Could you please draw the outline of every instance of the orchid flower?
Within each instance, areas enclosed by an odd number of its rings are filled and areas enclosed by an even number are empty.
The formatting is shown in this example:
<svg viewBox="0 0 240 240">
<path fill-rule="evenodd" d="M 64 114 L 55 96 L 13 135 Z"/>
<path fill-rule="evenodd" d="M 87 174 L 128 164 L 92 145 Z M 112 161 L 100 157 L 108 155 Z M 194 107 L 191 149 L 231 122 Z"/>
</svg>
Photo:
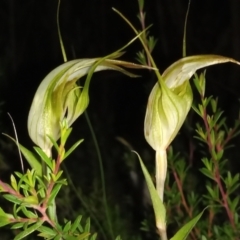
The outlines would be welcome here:
<svg viewBox="0 0 240 240">
<path fill-rule="evenodd" d="M 67 62 L 59 66 L 50 72 L 42 81 L 36 92 L 31 106 L 28 118 L 28 132 L 33 142 L 44 150 L 49 156 L 52 145 L 50 137 L 56 142 L 60 136 L 60 124 L 64 118 L 68 126 L 71 126 L 74 121 L 85 111 L 89 103 L 89 95 L 88 93 L 90 81 L 93 73 L 98 71 L 107 70 L 117 70 L 131 77 L 135 77 L 137 76 L 123 69 L 122 67 L 133 68 L 148 68 L 141 65 L 113 59 L 122 55 L 122 53 L 117 53 L 111 58 L 79 59 Z M 87 74 L 87 78 L 83 87 L 77 86 L 77 80 L 80 79 Z"/>
<path fill-rule="evenodd" d="M 228 62 L 232 62 L 240 65 L 240 63 L 231 58 L 215 55 L 197 55 L 183 58 L 174 63 L 164 71 L 161 77 L 159 77 L 158 81 L 153 88 L 150 94 L 145 117 L 144 130 L 145 138 L 150 145 L 156 152 L 156 186 L 160 199 L 163 201 L 164 184 L 167 170 L 167 163 L 166 150 L 176 136 L 187 116 L 192 104 L 193 96 L 189 80 L 198 69 L 217 64 Z"/>
</svg>

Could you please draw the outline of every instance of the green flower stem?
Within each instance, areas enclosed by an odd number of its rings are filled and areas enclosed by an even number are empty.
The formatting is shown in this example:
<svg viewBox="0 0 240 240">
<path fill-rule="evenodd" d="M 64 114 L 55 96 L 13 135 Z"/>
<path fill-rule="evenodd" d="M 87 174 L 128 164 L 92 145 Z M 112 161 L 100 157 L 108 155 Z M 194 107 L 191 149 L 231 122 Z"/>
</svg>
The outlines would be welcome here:
<svg viewBox="0 0 240 240">
<path fill-rule="evenodd" d="M 160 240 L 168 240 L 166 230 L 166 226 L 165 229 L 157 229 L 159 230 Z"/>
<path fill-rule="evenodd" d="M 161 149 L 156 151 L 156 189 L 161 200 L 163 203 L 164 193 L 164 188 L 167 172 L 167 154 L 165 149 Z M 166 226 L 166 222 L 162 222 L 156 223 L 159 233 L 161 240 L 167 240 Z"/>
<path fill-rule="evenodd" d="M 159 196 L 162 202 L 163 202 L 164 194 L 164 187 L 167 171 L 167 157 L 166 150 L 163 150 L 161 149 L 156 151 L 156 188 Z"/>
</svg>

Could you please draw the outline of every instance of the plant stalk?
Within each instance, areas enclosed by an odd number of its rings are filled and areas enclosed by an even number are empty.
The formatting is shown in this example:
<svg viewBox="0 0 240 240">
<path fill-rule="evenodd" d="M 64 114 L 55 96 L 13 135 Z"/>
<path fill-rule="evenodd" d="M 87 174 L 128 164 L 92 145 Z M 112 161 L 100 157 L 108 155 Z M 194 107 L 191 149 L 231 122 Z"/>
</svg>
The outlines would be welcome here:
<svg viewBox="0 0 240 240">
<path fill-rule="evenodd" d="M 166 229 L 164 230 L 159 230 L 160 239 L 163 240 L 168 240 L 167 236 Z"/>
<path fill-rule="evenodd" d="M 164 194 L 164 187 L 167 171 L 167 157 L 166 150 L 163 150 L 161 149 L 156 151 L 156 188 L 159 196 L 162 202 L 163 202 Z"/>
<path fill-rule="evenodd" d="M 161 149 L 156 151 L 156 189 L 161 200 L 163 203 L 164 193 L 164 188 L 167 171 L 167 154 L 165 149 Z M 161 240 L 167 240 L 166 223 L 167 222 L 162 222 L 158 223 L 158 221 L 156 224 Z"/>
</svg>

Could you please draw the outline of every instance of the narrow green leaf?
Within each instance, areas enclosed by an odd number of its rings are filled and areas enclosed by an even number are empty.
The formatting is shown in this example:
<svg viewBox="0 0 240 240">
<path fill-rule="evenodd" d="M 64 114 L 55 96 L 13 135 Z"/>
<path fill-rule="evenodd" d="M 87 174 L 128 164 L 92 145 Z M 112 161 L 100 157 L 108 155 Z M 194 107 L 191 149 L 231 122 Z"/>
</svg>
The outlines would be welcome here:
<svg viewBox="0 0 240 240">
<path fill-rule="evenodd" d="M 20 199 L 15 196 L 14 196 L 10 194 L 4 194 L 3 197 L 7 200 L 9 201 L 17 204 L 21 204 L 23 200 L 24 199 Z"/>
<path fill-rule="evenodd" d="M 238 208 L 240 197 L 238 196 L 236 196 L 232 202 L 229 201 L 230 208 L 232 211 L 232 212 L 236 211 L 237 207 Z"/>
<path fill-rule="evenodd" d="M 24 223 L 23 222 L 19 222 L 11 226 L 11 229 L 18 229 L 23 227 Z"/>
<path fill-rule="evenodd" d="M 187 239 L 188 236 L 191 231 L 196 224 L 199 220 L 206 209 L 206 207 L 202 212 L 195 217 L 182 227 L 170 240 L 183 240 Z"/>
<path fill-rule="evenodd" d="M 67 121 L 68 120 L 64 118 L 62 121 L 61 134 L 61 144 L 64 145 L 66 144 L 66 142 L 70 135 L 72 131 L 72 128 L 69 128 Z"/>
<path fill-rule="evenodd" d="M 83 240 L 88 239 L 87 237 L 91 234 L 89 232 L 85 232 L 83 233 L 76 237 L 78 238 L 75 239 L 79 240 Z"/>
<path fill-rule="evenodd" d="M 78 216 L 72 225 L 71 230 L 71 232 L 75 232 L 75 231 L 80 224 L 80 222 L 82 218 L 81 214 L 80 216 Z"/>
<path fill-rule="evenodd" d="M 38 203 L 38 200 L 37 196 L 28 196 L 22 199 L 24 200 L 22 201 L 25 206 L 38 205 L 39 201 Z"/>
<path fill-rule="evenodd" d="M 6 216 L 0 216 L 0 227 L 2 227 L 11 223 L 12 223 L 8 217 Z"/>
<path fill-rule="evenodd" d="M 38 147 L 34 147 L 34 149 L 41 158 L 47 165 L 53 172 L 53 170 L 52 159 L 48 157 L 44 151 L 40 148 Z"/>
<path fill-rule="evenodd" d="M 55 237 L 57 233 L 56 232 L 56 231 L 48 227 L 44 226 L 40 226 L 38 229 L 39 232 L 42 232 L 37 235 L 40 236 L 44 236 L 45 233 L 45 236 L 51 237 L 49 236 L 54 237 Z"/>
<path fill-rule="evenodd" d="M 77 237 L 64 235 L 64 239 L 67 240 L 78 240 L 78 238 Z M 86 238 L 85 237 L 85 239 L 86 239 Z"/>
<path fill-rule="evenodd" d="M 11 178 L 11 184 L 14 190 L 18 191 L 17 182 L 15 177 L 13 177 L 15 176 L 11 174 L 10 180 Z"/>
<path fill-rule="evenodd" d="M 62 238 L 62 236 L 61 235 L 57 235 L 54 239 L 55 240 L 61 240 Z"/>
<path fill-rule="evenodd" d="M 164 206 L 158 194 L 152 181 L 151 177 L 146 168 L 144 164 L 141 159 L 141 158 L 137 152 L 133 151 L 134 152 L 136 153 L 139 159 L 140 163 L 145 179 L 147 183 L 148 189 L 150 193 L 151 198 L 154 210 L 156 221 L 157 226 L 160 225 L 165 225 L 166 221 L 166 211 Z"/>
<path fill-rule="evenodd" d="M 51 142 L 58 153 L 59 153 L 59 147 L 57 143 L 52 137 L 48 135 L 48 137 Z"/>
<path fill-rule="evenodd" d="M 97 233 L 94 233 L 90 238 L 90 240 L 96 240 L 97 236 Z"/>
<path fill-rule="evenodd" d="M 215 201 L 216 197 L 214 189 L 211 188 L 211 186 L 206 185 L 206 187 L 211 197 L 212 197 Z"/>
<path fill-rule="evenodd" d="M 67 158 L 80 144 L 85 140 L 82 139 L 78 141 L 64 154 L 64 156 L 63 160 Z"/>
<path fill-rule="evenodd" d="M 62 186 L 62 184 L 56 184 L 53 189 L 50 196 L 48 201 L 48 205 L 49 205 L 53 202 L 55 198 Z"/>
<path fill-rule="evenodd" d="M 55 177 L 55 181 L 57 181 L 61 176 L 63 172 L 62 170 L 60 171 L 59 171 Z M 62 180 L 57 183 L 59 183 L 65 180 L 66 179 L 62 179 Z"/>
<path fill-rule="evenodd" d="M 30 219 L 35 218 L 39 217 L 34 213 L 28 210 L 27 209 L 26 207 L 22 206 L 21 205 L 21 209 L 24 214 L 27 218 L 32 218 Z"/>
<path fill-rule="evenodd" d="M 205 168 L 201 168 L 200 171 L 201 172 L 206 176 L 213 180 L 215 180 L 215 179 L 212 173 L 211 174 L 211 170 L 210 172 L 209 170 Z"/>
<path fill-rule="evenodd" d="M 71 221 L 68 221 L 64 227 L 63 230 L 63 232 L 68 232 L 70 230 L 71 226 Z"/>
<path fill-rule="evenodd" d="M 86 223 L 84 230 L 86 232 L 90 232 L 90 218 L 87 218 Z"/>
<path fill-rule="evenodd" d="M 34 169 L 35 169 L 36 173 L 41 176 L 42 174 L 42 167 L 37 157 L 33 153 L 23 146 L 21 144 L 17 143 L 15 139 L 6 134 L 2 134 L 4 135 L 11 139 L 11 140 L 15 142 L 16 145 L 20 147 L 21 152 L 28 162 L 30 166 Z"/>
<path fill-rule="evenodd" d="M 44 222 L 40 221 L 32 225 L 25 230 L 21 232 L 16 236 L 15 236 L 14 240 L 20 240 L 24 238 L 38 229 L 43 223 Z"/>
<path fill-rule="evenodd" d="M 0 216 L 6 216 L 7 215 L 0 206 Z"/>
<path fill-rule="evenodd" d="M 23 175 L 22 173 L 18 172 L 14 172 L 16 176 L 17 176 L 21 179 Z"/>
</svg>

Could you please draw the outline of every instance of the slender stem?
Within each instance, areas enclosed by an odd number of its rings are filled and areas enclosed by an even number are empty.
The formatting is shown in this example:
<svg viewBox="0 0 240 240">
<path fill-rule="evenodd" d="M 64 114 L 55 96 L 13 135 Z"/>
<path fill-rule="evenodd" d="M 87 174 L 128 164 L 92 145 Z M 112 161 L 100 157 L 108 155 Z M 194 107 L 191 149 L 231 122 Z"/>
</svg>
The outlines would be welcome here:
<svg viewBox="0 0 240 240">
<path fill-rule="evenodd" d="M 187 22 L 190 8 L 191 0 L 189 0 L 186 14 L 185 19 L 184 25 L 184 29 L 183 44 L 183 49 L 182 56 L 185 57 L 186 57 L 186 36 Z"/>
<path fill-rule="evenodd" d="M 175 169 L 173 167 L 173 173 L 178 189 L 179 190 L 182 201 L 182 203 L 184 207 L 190 218 L 192 218 L 192 210 L 188 205 L 186 200 L 185 197 L 183 190 L 182 183 L 178 176 L 178 175 Z"/>
<path fill-rule="evenodd" d="M 161 149 L 156 151 L 156 188 L 159 196 L 163 203 L 164 187 L 166 177 L 167 169 L 167 157 L 166 150 L 163 150 Z"/>
<path fill-rule="evenodd" d="M 168 240 L 166 232 L 166 230 L 164 231 L 160 231 L 159 229 L 159 233 L 161 240 Z"/>
<path fill-rule="evenodd" d="M 141 6 L 140 2 L 139 4 L 139 17 L 142 29 L 143 30 L 147 29 L 146 28 L 145 21 L 145 13 L 143 11 L 143 6 Z M 150 53 L 149 43 L 148 45 L 147 35 L 145 31 L 142 35 L 142 38 L 145 44 L 149 51 Z M 150 66 L 151 66 L 151 62 L 149 58 L 149 55 L 147 55 L 147 65 Z"/>
<path fill-rule="evenodd" d="M 167 155 L 166 150 L 165 150 L 160 149 L 156 151 L 156 189 L 161 200 L 163 203 L 164 191 L 164 187 L 166 178 L 167 170 Z M 167 240 L 166 225 L 165 221 L 164 223 L 160 222 L 162 223 L 160 224 L 157 223 L 157 226 L 161 240 Z"/>
<path fill-rule="evenodd" d="M 105 178 L 103 164 L 102 158 L 97 140 L 88 115 L 86 110 L 84 113 L 89 127 L 96 150 L 99 162 L 100 173 L 101 177 L 101 181 L 103 192 L 103 202 L 105 210 L 106 218 L 110 232 L 111 238 L 114 239 L 114 234 L 111 220 L 109 212 L 109 209 L 107 201 L 105 183 Z"/>
</svg>

